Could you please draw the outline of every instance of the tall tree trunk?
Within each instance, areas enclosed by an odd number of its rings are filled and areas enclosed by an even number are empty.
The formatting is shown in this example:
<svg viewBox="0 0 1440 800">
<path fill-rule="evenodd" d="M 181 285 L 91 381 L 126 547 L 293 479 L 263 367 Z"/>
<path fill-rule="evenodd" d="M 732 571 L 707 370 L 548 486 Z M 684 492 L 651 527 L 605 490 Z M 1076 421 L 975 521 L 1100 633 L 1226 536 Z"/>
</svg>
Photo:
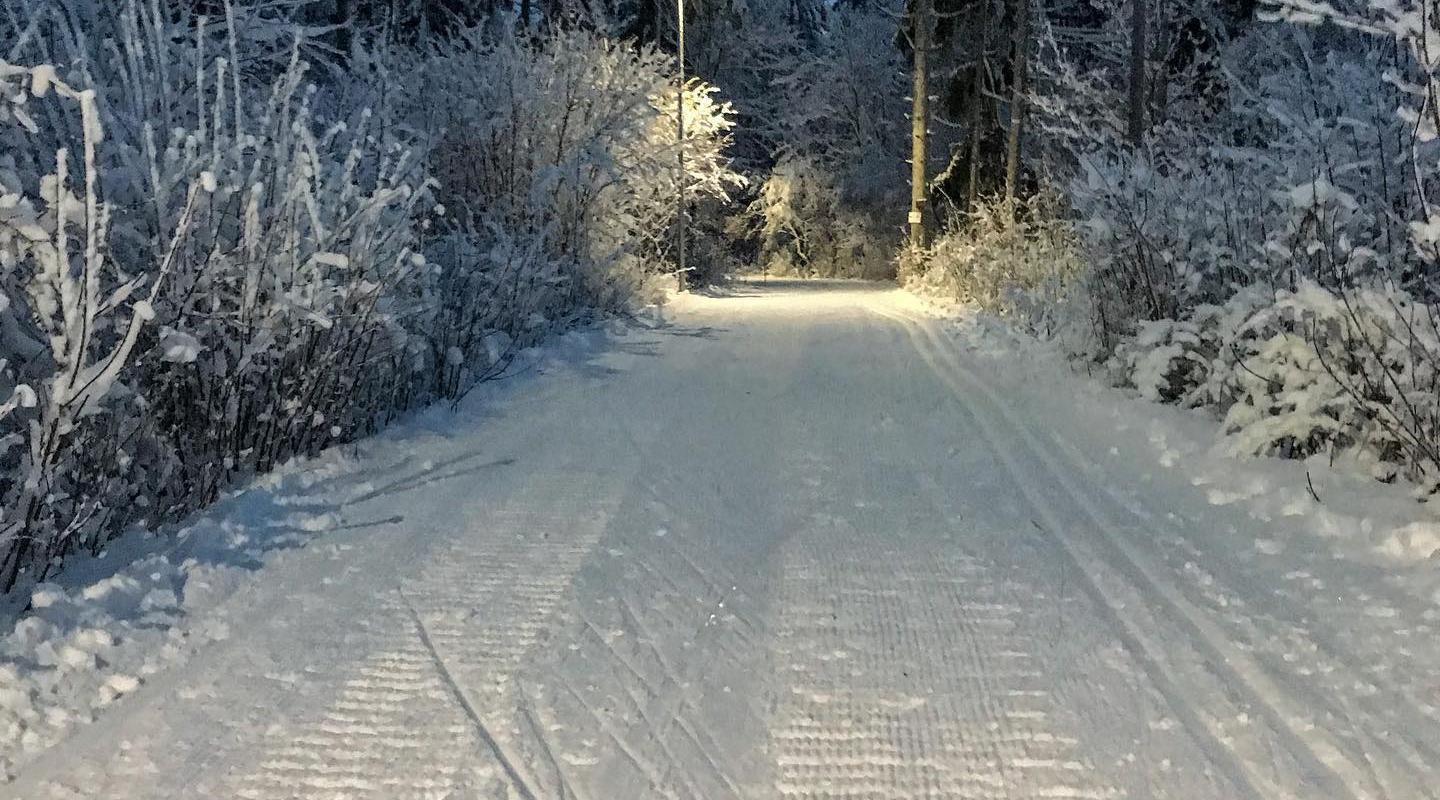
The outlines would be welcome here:
<svg viewBox="0 0 1440 800">
<path fill-rule="evenodd" d="M 912 93 L 912 151 L 911 174 L 911 204 L 908 218 L 911 248 L 918 250 L 925 245 L 924 223 L 927 191 L 927 135 L 929 111 L 928 106 L 928 52 L 930 48 L 930 35 L 933 16 L 932 0 L 915 0 L 912 19 L 912 40 L 914 59 Z"/>
<path fill-rule="evenodd" d="M 1168 29 L 1164 21 L 1170 16 L 1166 0 L 1156 0 L 1146 11 L 1146 24 L 1149 54 L 1149 68 L 1144 72 L 1147 104 L 1149 110 L 1148 127 L 1154 127 L 1163 123 L 1168 115 L 1168 93 L 1170 74 L 1168 66 L 1170 49 L 1177 35 L 1176 31 Z"/>
<path fill-rule="evenodd" d="M 1132 0 L 1128 109 L 1127 124 L 1127 137 L 1132 145 L 1138 145 L 1143 134 L 1145 114 L 1146 96 L 1145 82 L 1146 78 L 1145 60 L 1146 56 L 1146 7 L 1148 0 Z"/>
<path fill-rule="evenodd" d="M 1025 98 L 1028 61 L 1030 12 L 1029 0 L 1014 0 L 1015 21 L 1013 30 L 1012 95 L 1006 157 L 1005 184 L 1005 200 L 1007 208 L 1013 209 L 1018 184 L 1020 160 L 1020 147 L 1026 107 Z"/>
<path fill-rule="evenodd" d="M 532 10 L 532 4 L 531 0 L 521 0 L 519 12 L 519 20 L 520 26 L 527 29 L 530 27 Z"/>
<path fill-rule="evenodd" d="M 969 160 L 966 193 L 966 210 L 973 210 L 978 199 L 979 166 L 983 136 L 981 125 L 981 110 L 985 95 L 984 90 L 988 78 L 987 61 L 987 51 L 990 26 L 990 20 L 987 6 L 982 26 L 980 42 L 972 84 L 972 93 L 969 111 Z"/>
</svg>

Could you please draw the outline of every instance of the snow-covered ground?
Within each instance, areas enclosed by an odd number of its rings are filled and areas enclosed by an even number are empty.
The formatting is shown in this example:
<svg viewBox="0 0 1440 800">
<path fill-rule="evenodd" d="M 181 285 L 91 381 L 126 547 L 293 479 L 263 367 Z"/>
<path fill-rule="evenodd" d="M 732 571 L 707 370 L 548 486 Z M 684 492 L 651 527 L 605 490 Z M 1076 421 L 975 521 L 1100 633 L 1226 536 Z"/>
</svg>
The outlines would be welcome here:
<svg viewBox="0 0 1440 800">
<path fill-rule="evenodd" d="M 1416 798 L 1440 796 L 1440 603 L 1435 528 L 1407 494 L 1316 465 L 1234 461 L 1211 453 L 1212 421 L 1128 398 L 1071 373 L 1049 353 L 972 320 L 940 320 L 906 294 L 874 285 L 770 282 L 677 301 L 666 324 L 573 336 L 531 370 L 452 411 L 432 411 L 360 445 L 284 469 L 198 518 L 174 547 L 139 540 L 43 589 L 0 649 L 0 758 L 14 777 L 0 796 L 47 798 L 676 798 Z"/>
</svg>

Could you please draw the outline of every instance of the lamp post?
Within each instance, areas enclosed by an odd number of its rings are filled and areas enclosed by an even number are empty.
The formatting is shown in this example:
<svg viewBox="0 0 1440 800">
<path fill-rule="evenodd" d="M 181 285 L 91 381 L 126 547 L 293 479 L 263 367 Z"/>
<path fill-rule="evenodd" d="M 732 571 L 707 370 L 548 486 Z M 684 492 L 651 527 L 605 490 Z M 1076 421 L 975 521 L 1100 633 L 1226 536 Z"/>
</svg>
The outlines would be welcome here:
<svg viewBox="0 0 1440 800">
<path fill-rule="evenodd" d="M 684 100 L 685 80 L 685 0 L 677 0 L 677 43 L 678 57 L 677 94 L 677 134 L 678 172 L 677 211 L 677 290 L 681 291 L 685 289 L 687 269 L 686 265 L 687 225 L 685 202 L 686 179 L 687 175 L 684 149 L 685 137 Z"/>
</svg>

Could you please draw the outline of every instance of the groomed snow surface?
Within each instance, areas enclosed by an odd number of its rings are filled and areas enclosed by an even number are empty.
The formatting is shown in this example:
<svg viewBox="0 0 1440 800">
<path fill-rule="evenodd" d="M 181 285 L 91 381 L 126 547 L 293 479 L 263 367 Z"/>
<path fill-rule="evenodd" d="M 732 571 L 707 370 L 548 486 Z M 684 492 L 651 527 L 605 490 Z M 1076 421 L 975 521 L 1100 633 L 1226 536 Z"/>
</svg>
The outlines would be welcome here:
<svg viewBox="0 0 1440 800">
<path fill-rule="evenodd" d="M 1314 464 L 1239 462 L 1213 455 L 1213 421 L 1127 397 L 1073 374 L 1051 354 L 972 319 L 942 319 L 902 292 L 866 284 L 745 282 L 717 295 L 684 297 L 653 322 L 573 335 L 456 412 L 435 409 L 362 444 L 284 468 L 193 521 L 177 540 L 140 538 L 40 589 L 0 651 L 0 796 L 24 798 L 520 798 L 525 800 L 1039 798 L 1419 798 L 1440 796 L 1440 609 L 1436 526 L 1406 493 Z"/>
</svg>

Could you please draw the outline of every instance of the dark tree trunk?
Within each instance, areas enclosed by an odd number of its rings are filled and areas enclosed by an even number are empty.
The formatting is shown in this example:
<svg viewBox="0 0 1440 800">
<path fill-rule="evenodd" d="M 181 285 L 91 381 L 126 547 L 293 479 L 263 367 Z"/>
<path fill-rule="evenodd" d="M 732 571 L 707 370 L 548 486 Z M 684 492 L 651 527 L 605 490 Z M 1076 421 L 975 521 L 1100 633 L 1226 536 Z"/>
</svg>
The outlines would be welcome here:
<svg viewBox="0 0 1440 800">
<path fill-rule="evenodd" d="M 1017 192 L 1020 163 L 1020 149 L 1025 113 L 1026 74 L 1028 69 L 1029 25 L 1030 12 L 1029 0 L 1015 0 L 1014 5 L 1015 16 L 1013 34 L 1012 96 L 1009 129 L 1006 152 L 1005 185 L 1005 199 L 1007 206 L 1013 206 Z"/>
<path fill-rule="evenodd" d="M 1143 134 L 1146 98 L 1145 82 L 1146 78 L 1145 60 L 1146 56 L 1146 5 L 1149 0 L 1132 0 L 1128 109 L 1127 122 L 1127 137 L 1132 145 L 1138 145 Z"/>
<path fill-rule="evenodd" d="M 980 44 L 972 78 L 971 95 L 968 112 L 969 138 L 969 158 L 966 191 L 966 211 L 973 209 L 978 199 L 979 168 L 983 137 L 981 109 L 985 99 L 985 88 L 988 82 L 987 51 L 990 29 L 990 19 L 987 14 L 982 23 Z"/>
</svg>

